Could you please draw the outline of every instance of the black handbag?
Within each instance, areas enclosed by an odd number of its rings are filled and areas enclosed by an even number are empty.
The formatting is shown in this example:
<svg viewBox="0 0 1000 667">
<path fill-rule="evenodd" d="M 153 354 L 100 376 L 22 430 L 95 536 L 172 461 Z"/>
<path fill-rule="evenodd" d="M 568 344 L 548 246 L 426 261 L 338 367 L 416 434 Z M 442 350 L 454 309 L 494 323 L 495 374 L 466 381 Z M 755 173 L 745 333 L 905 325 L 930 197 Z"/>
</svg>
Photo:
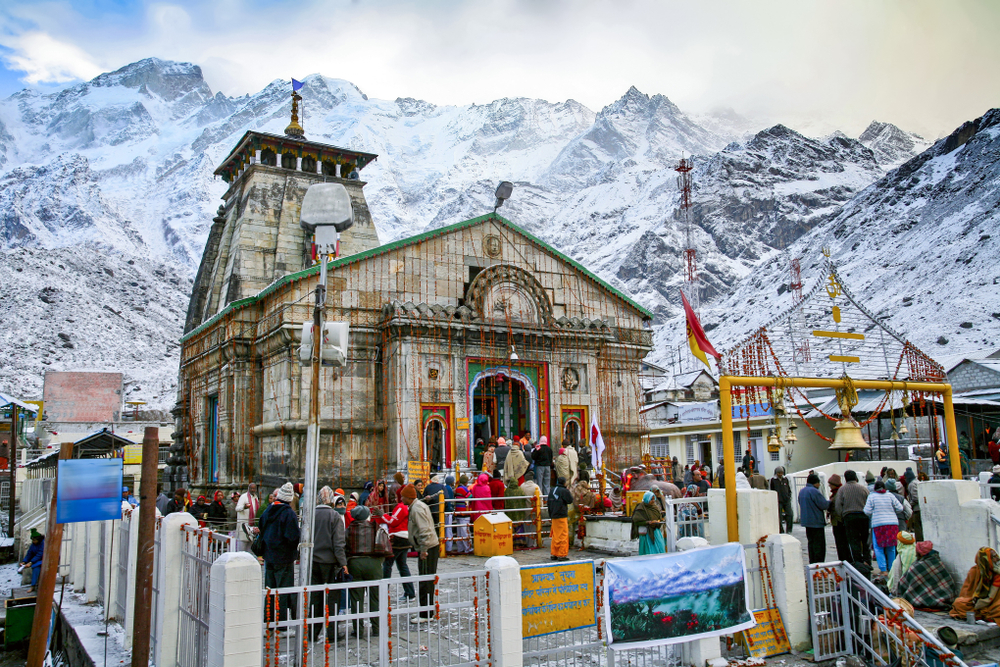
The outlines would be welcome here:
<svg viewBox="0 0 1000 667">
<path fill-rule="evenodd" d="M 254 539 L 250 546 L 251 553 L 255 556 L 260 558 L 264 558 L 265 547 L 262 534 L 258 533 L 254 538 Z"/>
</svg>

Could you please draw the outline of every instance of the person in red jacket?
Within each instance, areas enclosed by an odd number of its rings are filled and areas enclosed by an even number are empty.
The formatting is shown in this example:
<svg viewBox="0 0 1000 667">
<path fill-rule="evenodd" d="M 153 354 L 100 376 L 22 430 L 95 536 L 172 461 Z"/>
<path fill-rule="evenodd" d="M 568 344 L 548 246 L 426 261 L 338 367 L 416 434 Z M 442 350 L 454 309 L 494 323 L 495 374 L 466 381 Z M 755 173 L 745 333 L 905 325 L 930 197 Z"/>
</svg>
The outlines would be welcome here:
<svg viewBox="0 0 1000 667">
<path fill-rule="evenodd" d="M 502 475 L 500 470 L 495 470 L 492 478 L 489 483 L 490 496 L 493 498 L 492 503 L 492 509 L 495 511 L 502 511 L 506 508 L 504 498 L 506 490 L 506 486 L 502 479 Z"/>
<path fill-rule="evenodd" d="M 408 484 L 401 488 L 400 493 L 401 500 L 395 507 L 391 514 L 384 513 L 377 509 L 373 510 L 375 514 L 374 522 L 386 525 L 389 534 L 394 556 L 383 561 L 383 579 L 391 579 L 393 561 L 396 564 L 400 577 L 410 577 L 411 573 L 408 566 L 407 559 L 410 548 L 408 529 L 409 510 L 407 505 L 401 499 L 409 497 L 411 501 L 417 497 L 415 488 Z M 403 583 L 404 597 L 409 600 L 415 599 L 416 595 L 412 583 Z"/>
</svg>

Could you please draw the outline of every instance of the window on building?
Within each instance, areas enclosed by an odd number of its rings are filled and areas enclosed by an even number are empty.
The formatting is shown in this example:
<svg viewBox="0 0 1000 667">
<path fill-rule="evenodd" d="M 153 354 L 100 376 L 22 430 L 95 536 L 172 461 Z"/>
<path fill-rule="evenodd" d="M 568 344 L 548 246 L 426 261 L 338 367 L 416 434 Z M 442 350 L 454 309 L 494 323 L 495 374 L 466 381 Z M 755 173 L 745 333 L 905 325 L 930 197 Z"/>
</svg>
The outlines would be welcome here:
<svg viewBox="0 0 1000 667">
<path fill-rule="evenodd" d="M 261 152 L 260 159 L 261 164 L 269 166 L 277 166 L 277 158 L 275 153 L 272 149 L 268 148 L 264 148 Z"/>
<path fill-rule="evenodd" d="M 704 464 L 710 464 L 712 460 L 712 440 L 710 434 L 704 434 L 699 436 L 698 437 L 698 457 L 700 462 Z"/>
<path fill-rule="evenodd" d="M 650 438 L 650 455 L 654 458 L 670 458 L 669 440 L 669 436 L 655 436 Z"/>
<path fill-rule="evenodd" d="M 322 173 L 327 176 L 336 176 L 336 163 L 327 159 L 322 162 Z"/>
<path fill-rule="evenodd" d="M 691 464 L 695 459 L 695 445 L 697 441 L 698 437 L 697 435 L 692 435 L 688 437 L 686 449 L 686 464 Z"/>
<path fill-rule="evenodd" d="M 777 452 L 770 452 L 770 458 L 772 462 L 776 462 L 780 461 L 780 451 L 775 451 Z"/>
<path fill-rule="evenodd" d="M 214 395 L 207 398 L 206 415 L 206 440 L 209 459 L 209 470 L 211 478 L 213 482 L 218 482 L 219 476 L 218 463 L 219 459 L 218 442 L 218 396 Z"/>
</svg>

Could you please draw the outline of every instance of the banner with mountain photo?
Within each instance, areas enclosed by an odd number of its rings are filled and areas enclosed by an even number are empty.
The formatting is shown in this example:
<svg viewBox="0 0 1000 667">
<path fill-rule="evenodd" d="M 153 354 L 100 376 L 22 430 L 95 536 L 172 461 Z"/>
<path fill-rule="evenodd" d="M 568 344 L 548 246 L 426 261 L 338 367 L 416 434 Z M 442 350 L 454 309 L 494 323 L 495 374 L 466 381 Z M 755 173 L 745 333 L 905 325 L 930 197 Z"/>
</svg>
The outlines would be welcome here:
<svg viewBox="0 0 1000 667">
<path fill-rule="evenodd" d="M 743 546 L 734 543 L 676 553 L 608 560 L 605 565 L 605 622 L 610 646 L 621 649 L 685 642 L 697 639 L 733 633 L 754 626 L 755 620 L 750 608 Z"/>
</svg>

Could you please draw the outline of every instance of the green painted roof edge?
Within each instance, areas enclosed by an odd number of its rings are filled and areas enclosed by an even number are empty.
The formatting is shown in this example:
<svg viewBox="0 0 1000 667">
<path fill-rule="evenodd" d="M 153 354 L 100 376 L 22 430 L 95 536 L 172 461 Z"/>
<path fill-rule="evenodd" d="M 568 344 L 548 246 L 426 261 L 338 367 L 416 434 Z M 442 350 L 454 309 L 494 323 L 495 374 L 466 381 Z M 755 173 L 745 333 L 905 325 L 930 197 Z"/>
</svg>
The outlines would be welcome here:
<svg viewBox="0 0 1000 667">
<path fill-rule="evenodd" d="M 492 213 L 431 230 L 372 248 L 368 250 L 331 261 L 328 265 L 328 271 L 373 257 L 432 238 L 493 219 L 505 225 L 577 269 L 604 289 L 621 299 L 641 313 L 647 319 L 653 319 L 653 314 L 622 292 L 612 286 L 582 265 L 503 217 Z M 319 273 L 319 264 L 285 276 L 272 283 L 256 295 L 232 302 L 226 308 L 180 338 L 180 342 L 185 342 L 216 322 L 224 316 L 252 304 L 288 284 Z"/>
</svg>

